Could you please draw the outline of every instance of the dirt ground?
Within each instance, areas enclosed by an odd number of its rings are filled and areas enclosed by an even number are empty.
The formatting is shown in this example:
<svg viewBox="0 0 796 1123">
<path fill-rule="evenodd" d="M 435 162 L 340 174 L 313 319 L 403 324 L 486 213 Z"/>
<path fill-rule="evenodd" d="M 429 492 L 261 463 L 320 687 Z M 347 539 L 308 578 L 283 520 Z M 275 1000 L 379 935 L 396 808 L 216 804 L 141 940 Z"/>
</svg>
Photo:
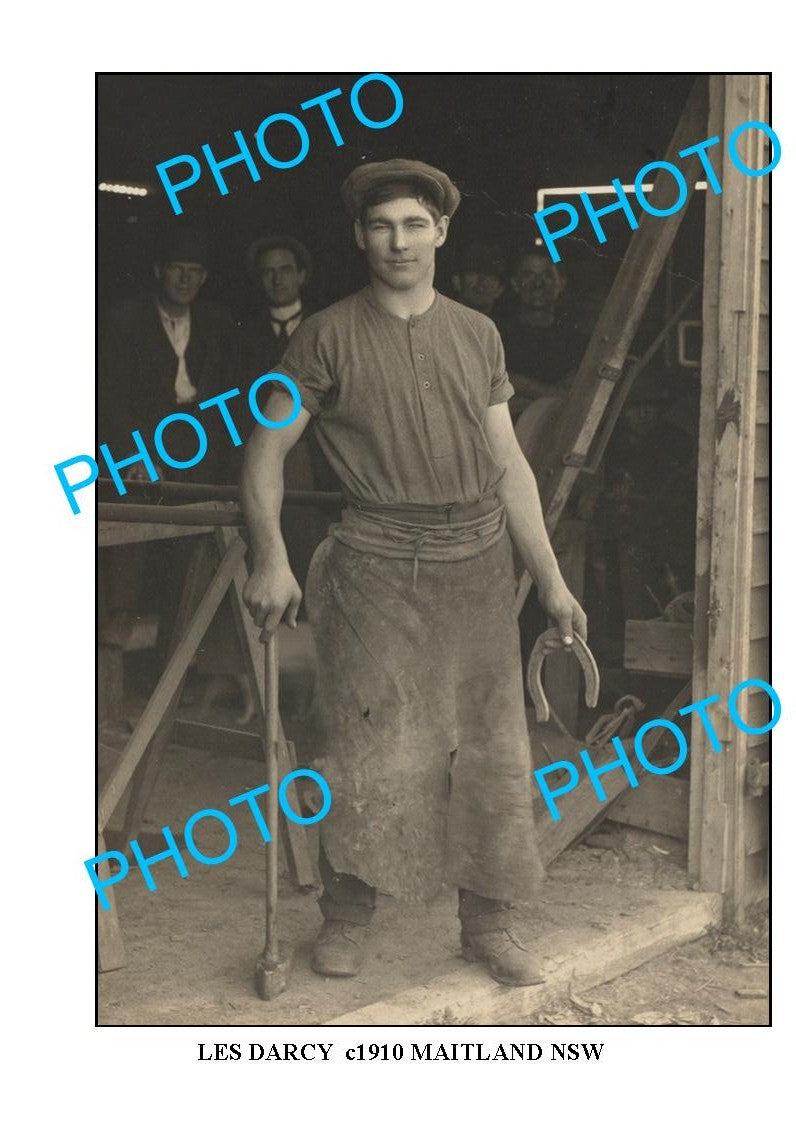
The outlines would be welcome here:
<svg viewBox="0 0 796 1123">
<path fill-rule="evenodd" d="M 769 971 L 767 902 L 757 905 L 743 931 L 712 932 L 703 938 L 659 957 L 613 981 L 580 994 L 571 991 L 569 1002 L 546 1008 L 531 1024 L 573 1025 L 766 1025 L 769 1021 Z"/>
<path fill-rule="evenodd" d="M 264 918 L 264 846 L 248 811 L 238 807 L 231 813 L 239 832 L 238 850 L 221 866 L 201 866 L 186 853 L 189 877 L 181 880 L 172 860 L 151 867 L 159 890 L 149 893 L 135 867 L 117 890 L 117 904 L 128 960 L 126 968 L 99 976 L 99 1024 L 318 1024 L 413 986 L 425 986 L 450 971 L 482 972 L 480 965 L 466 965 L 459 954 L 455 892 L 429 904 L 408 905 L 380 897 L 367 970 L 356 979 L 330 980 L 312 974 L 308 954 L 320 921 L 314 891 L 301 891 L 282 877 L 280 923 L 284 940 L 295 951 L 290 988 L 276 1000 L 263 1005 L 252 991 L 253 962 L 262 945 Z M 746 934 L 713 934 L 647 964 L 617 980 L 582 994 L 571 989 L 568 1000 L 533 1017 L 540 1024 L 765 1024 L 768 1018 L 767 924 L 761 911 Z M 562 854 L 550 867 L 542 895 L 533 906 L 518 911 L 519 932 L 529 940 L 575 932 L 585 941 L 609 929 L 613 919 L 631 918 L 670 891 L 688 890 L 685 843 L 646 832 L 608 825 L 593 839 Z M 172 745 L 169 751 L 139 839 L 146 855 L 164 849 L 160 829 L 167 824 L 177 833 L 191 814 L 206 807 L 225 808 L 228 799 L 263 782 L 260 762 Z M 206 854 L 222 852 L 227 834 L 210 820 L 197 827 L 195 841 Z M 119 825 L 123 804 L 110 825 Z M 304 828 L 312 845 L 314 828 Z"/>
</svg>

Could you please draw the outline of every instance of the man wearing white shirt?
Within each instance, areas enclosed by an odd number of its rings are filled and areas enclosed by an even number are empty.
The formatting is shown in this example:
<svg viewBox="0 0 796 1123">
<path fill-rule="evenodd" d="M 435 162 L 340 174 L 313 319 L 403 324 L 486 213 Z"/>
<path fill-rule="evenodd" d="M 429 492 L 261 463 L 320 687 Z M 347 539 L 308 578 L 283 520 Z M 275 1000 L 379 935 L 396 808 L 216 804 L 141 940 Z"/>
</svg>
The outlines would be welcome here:
<svg viewBox="0 0 796 1123">
<path fill-rule="evenodd" d="M 197 412 L 199 402 L 238 385 L 239 371 L 234 323 L 228 312 L 212 302 L 197 299 L 208 275 L 208 251 L 200 231 L 187 227 L 170 229 L 158 246 L 153 265 L 155 289 L 129 298 L 111 309 L 101 341 L 99 369 L 99 440 L 107 442 L 115 459 L 122 460 L 136 451 L 130 433 L 139 429 L 151 449 L 151 436 L 161 419 L 174 412 Z M 214 419 L 208 410 L 197 414 L 208 434 L 208 452 L 195 468 L 179 472 L 178 478 L 191 482 L 220 479 L 219 456 L 225 454 L 230 440 L 222 424 L 216 433 Z M 189 460 L 196 453 L 196 436 L 189 426 L 173 425 L 169 431 L 169 451 L 175 460 Z M 150 478 L 141 462 L 128 469 L 128 477 Z M 160 478 L 174 472 L 159 466 Z M 185 451 L 178 446 L 185 441 Z"/>
<path fill-rule="evenodd" d="M 100 340 L 98 382 L 99 427 L 97 443 L 106 442 L 115 460 L 124 460 L 137 452 L 131 433 L 139 429 L 150 451 L 155 428 L 162 419 L 175 412 L 195 414 L 208 434 L 208 451 L 197 466 L 181 471 L 156 463 L 160 478 L 177 478 L 192 482 L 213 482 L 224 478 L 224 463 L 230 441 L 220 416 L 212 416 L 215 411 L 198 411 L 199 402 L 237 386 L 240 372 L 234 321 L 224 308 L 197 298 L 208 276 L 208 253 L 204 238 L 197 229 L 175 225 L 160 240 L 153 263 L 155 286 L 112 307 Z M 164 575 L 174 569 L 176 581 L 181 579 L 180 566 L 166 564 L 170 551 L 161 543 L 157 549 L 135 546 L 104 551 L 103 572 L 107 583 L 103 606 L 109 615 L 103 641 L 123 643 L 139 603 L 145 568 L 156 571 L 157 590 L 168 600 Z M 190 426 L 175 424 L 169 428 L 168 449 L 173 459 L 188 461 L 196 454 L 196 436 Z M 140 461 L 125 470 L 125 478 L 149 480 L 147 469 Z M 172 588 L 167 591 L 172 600 L 176 594 Z"/>
<path fill-rule="evenodd" d="M 305 307 L 303 293 L 312 271 L 312 261 L 308 249 L 297 239 L 283 234 L 257 238 L 249 247 L 246 254 L 247 269 L 262 301 L 261 305 L 245 326 L 247 374 L 251 373 L 252 380 L 268 370 L 280 360 L 290 338 L 308 312 Z"/>
</svg>

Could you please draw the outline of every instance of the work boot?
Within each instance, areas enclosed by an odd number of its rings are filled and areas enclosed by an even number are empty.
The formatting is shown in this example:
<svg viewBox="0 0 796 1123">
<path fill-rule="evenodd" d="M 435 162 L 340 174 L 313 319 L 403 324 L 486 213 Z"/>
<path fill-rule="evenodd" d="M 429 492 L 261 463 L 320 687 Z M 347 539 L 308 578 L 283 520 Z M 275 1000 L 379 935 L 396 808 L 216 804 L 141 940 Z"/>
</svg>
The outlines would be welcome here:
<svg viewBox="0 0 796 1123">
<path fill-rule="evenodd" d="M 341 920 L 325 919 L 314 943 L 311 958 L 311 967 L 317 974 L 334 977 L 349 977 L 358 975 L 363 963 L 367 931 L 365 926 L 353 924 Z"/>
<path fill-rule="evenodd" d="M 539 964 L 532 954 L 519 940 L 507 925 L 505 928 L 474 932 L 462 928 L 461 941 L 464 958 L 469 961 L 483 961 L 492 978 L 504 985 L 515 986 L 537 985 L 545 981 Z"/>
</svg>

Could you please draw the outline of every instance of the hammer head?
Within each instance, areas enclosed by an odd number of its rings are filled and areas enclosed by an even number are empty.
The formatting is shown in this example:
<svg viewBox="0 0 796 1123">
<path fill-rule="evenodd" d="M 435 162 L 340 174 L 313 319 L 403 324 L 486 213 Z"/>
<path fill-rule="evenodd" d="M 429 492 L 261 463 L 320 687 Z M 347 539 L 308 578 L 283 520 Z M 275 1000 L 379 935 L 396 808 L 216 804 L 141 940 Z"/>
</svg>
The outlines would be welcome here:
<svg viewBox="0 0 796 1123">
<path fill-rule="evenodd" d="M 263 951 L 257 959 L 254 973 L 256 990 L 259 997 L 265 1001 L 275 998 L 286 989 L 289 971 L 292 965 L 292 954 L 285 948 L 281 948 L 278 956 L 268 955 Z"/>
</svg>

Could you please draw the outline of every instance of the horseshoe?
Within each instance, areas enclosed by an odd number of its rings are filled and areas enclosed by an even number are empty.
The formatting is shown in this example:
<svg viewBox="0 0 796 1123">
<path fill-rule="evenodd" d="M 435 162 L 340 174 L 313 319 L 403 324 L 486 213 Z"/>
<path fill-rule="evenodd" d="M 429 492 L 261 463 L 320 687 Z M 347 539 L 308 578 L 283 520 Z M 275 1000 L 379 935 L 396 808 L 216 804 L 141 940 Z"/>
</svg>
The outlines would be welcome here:
<svg viewBox="0 0 796 1123">
<path fill-rule="evenodd" d="M 529 659 L 526 678 L 528 690 L 535 709 L 537 723 L 544 723 L 550 721 L 550 708 L 541 683 L 541 671 L 544 660 L 551 651 L 566 649 L 557 628 L 550 628 L 539 636 L 533 648 Z M 593 656 L 585 641 L 575 632 L 571 649 L 578 660 L 583 671 L 585 682 L 585 700 L 588 708 L 596 708 L 600 687 L 599 672 Z"/>
</svg>

